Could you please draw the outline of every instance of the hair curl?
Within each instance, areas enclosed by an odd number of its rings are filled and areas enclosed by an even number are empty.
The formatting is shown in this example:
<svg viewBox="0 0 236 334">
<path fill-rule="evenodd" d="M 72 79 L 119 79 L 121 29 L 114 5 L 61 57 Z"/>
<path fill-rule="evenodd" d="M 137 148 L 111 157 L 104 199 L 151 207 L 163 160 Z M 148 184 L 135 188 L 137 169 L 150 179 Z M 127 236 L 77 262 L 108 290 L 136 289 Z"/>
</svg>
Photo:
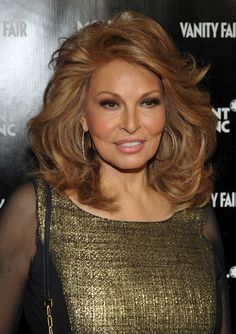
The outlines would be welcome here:
<svg viewBox="0 0 236 334">
<path fill-rule="evenodd" d="M 171 39 L 159 24 L 143 14 L 131 11 L 127 11 L 115 15 L 109 21 L 97 21 L 84 27 L 64 40 L 59 49 L 54 52 L 50 63 L 54 69 L 54 73 L 49 82 L 44 95 L 44 104 L 41 112 L 28 122 L 28 135 L 29 141 L 39 163 L 36 173 L 54 186 L 59 193 L 64 193 L 67 189 L 75 191 L 81 203 L 107 210 L 115 210 L 115 200 L 104 193 L 101 188 L 99 174 L 100 166 L 96 153 L 89 145 L 88 138 L 85 138 L 85 145 L 88 161 L 84 161 L 81 146 L 82 129 L 80 119 L 87 90 L 93 74 L 98 68 L 115 59 L 120 59 L 141 65 L 156 74 L 161 79 L 164 90 L 164 97 L 167 114 L 167 128 L 175 138 L 177 144 L 174 152 L 169 159 L 165 160 L 172 148 L 170 136 L 164 131 L 161 143 L 158 152 L 158 159 L 153 158 L 148 164 L 147 173 L 150 186 L 159 192 L 173 204 L 177 211 L 188 208 L 204 206 L 209 201 L 213 186 L 212 177 L 212 167 L 209 159 L 212 155 L 216 145 L 216 120 L 210 108 L 208 93 L 199 88 L 199 83 L 208 71 L 208 67 L 199 69 L 193 57 L 181 54 L 175 46 Z"/>
</svg>

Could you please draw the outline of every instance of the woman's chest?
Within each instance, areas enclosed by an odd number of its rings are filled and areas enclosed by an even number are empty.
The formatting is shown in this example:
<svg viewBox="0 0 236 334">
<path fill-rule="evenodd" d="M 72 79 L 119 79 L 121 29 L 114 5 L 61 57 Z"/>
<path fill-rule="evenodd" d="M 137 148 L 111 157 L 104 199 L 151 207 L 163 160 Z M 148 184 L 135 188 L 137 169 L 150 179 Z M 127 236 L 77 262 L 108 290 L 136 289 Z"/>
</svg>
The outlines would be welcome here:
<svg viewBox="0 0 236 334">
<path fill-rule="evenodd" d="M 92 220 L 72 218 L 68 224 L 65 219 L 59 225 L 55 216 L 51 227 L 50 250 L 52 258 L 62 284 L 68 310 L 73 333 L 161 333 L 213 333 L 215 324 L 216 300 L 213 254 L 206 240 L 186 225 L 181 226 L 173 226 L 170 222 L 157 225 L 153 223 L 118 222 L 106 220 Z"/>
</svg>

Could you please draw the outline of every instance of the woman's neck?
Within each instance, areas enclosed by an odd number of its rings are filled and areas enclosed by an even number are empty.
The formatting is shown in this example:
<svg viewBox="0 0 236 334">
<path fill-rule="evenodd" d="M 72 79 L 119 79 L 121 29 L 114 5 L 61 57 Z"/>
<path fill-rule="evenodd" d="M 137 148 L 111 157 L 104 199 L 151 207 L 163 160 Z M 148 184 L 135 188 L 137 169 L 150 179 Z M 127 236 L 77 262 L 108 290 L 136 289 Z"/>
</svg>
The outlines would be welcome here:
<svg viewBox="0 0 236 334">
<path fill-rule="evenodd" d="M 109 197 L 115 197 L 118 206 L 118 210 L 114 212 L 109 212 L 80 203 L 73 195 L 68 193 L 67 196 L 77 205 L 83 209 L 91 213 L 101 217 L 120 220 L 149 221 L 157 221 L 166 219 L 173 215 L 173 208 L 169 201 L 148 185 L 147 177 L 145 168 L 137 171 L 124 171 L 116 170 L 113 168 L 102 168 L 100 176 L 102 191 Z"/>
<path fill-rule="evenodd" d="M 102 168 L 101 169 L 100 179 L 101 181 L 101 188 L 107 193 L 115 194 L 125 196 L 123 195 L 128 195 L 128 196 L 142 193 L 151 191 L 148 184 L 146 172 L 146 168 L 141 168 L 138 170 L 125 170 L 125 171 L 117 169 L 111 166 L 107 166 Z"/>
</svg>

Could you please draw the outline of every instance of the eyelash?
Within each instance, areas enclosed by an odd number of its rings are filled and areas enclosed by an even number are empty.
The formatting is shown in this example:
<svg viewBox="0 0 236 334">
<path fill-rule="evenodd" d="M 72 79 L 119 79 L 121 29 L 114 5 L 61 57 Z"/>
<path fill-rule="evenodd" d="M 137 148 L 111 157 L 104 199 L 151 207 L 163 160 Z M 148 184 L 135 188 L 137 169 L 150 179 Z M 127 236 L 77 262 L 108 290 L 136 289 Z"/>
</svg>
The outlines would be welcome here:
<svg viewBox="0 0 236 334">
<path fill-rule="evenodd" d="M 149 107 L 153 107 L 160 104 L 160 100 L 157 98 L 147 98 L 149 99 L 145 99 L 144 102 L 144 103 L 151 102 L 152 104 L 152 106 L 149 105 Z"/>
<path fill-rule="evenodd" d="M 104 100 L 99 103 L 102 107 L 104 107 L 110 109 L 114 109 L 115 107 L 114 105 L 118 106 L 119 105 L 116 101 L 112 100 Z M 160 104 L 160 100 L 157 98 L 149 98 L 147 99 L 146 99 L 141 103 L 145 104 L 143 103 L 150 103 L 150 101 L 152 105 L 147 105 L 147 107 L 151 108 L 155 106 Z M 113 104 L 113 106 L 108 106 L 109 104 Z"/>
<path fill-rule="evenodd" d="M 104 100 L 100 102 L 100 104 L 102 107 L 114 109 L 114 105 L 113 107 L 107 105 L 111 104 L 119 105 L 118 104 L 116 101 L 111 100 Z"/>
</svg>

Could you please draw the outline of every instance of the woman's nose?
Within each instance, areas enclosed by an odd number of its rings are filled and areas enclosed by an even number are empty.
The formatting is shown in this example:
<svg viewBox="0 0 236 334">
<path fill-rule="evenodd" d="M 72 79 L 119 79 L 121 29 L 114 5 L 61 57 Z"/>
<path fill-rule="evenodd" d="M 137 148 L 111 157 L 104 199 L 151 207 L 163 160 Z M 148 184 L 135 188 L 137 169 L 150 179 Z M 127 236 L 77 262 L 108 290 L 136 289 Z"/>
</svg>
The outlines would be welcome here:
<svg viewBox="0 0 236 334">
<path fill-rule="evenodd" d="M 131 134 L 135 133 L 140 127 L 141 126 L 140 122 L 140 118 L 137 110 L 133 109 L 134 110 L 125 110 L 123 115 L 120 127 L 123 130 Z"/>
</svg>

